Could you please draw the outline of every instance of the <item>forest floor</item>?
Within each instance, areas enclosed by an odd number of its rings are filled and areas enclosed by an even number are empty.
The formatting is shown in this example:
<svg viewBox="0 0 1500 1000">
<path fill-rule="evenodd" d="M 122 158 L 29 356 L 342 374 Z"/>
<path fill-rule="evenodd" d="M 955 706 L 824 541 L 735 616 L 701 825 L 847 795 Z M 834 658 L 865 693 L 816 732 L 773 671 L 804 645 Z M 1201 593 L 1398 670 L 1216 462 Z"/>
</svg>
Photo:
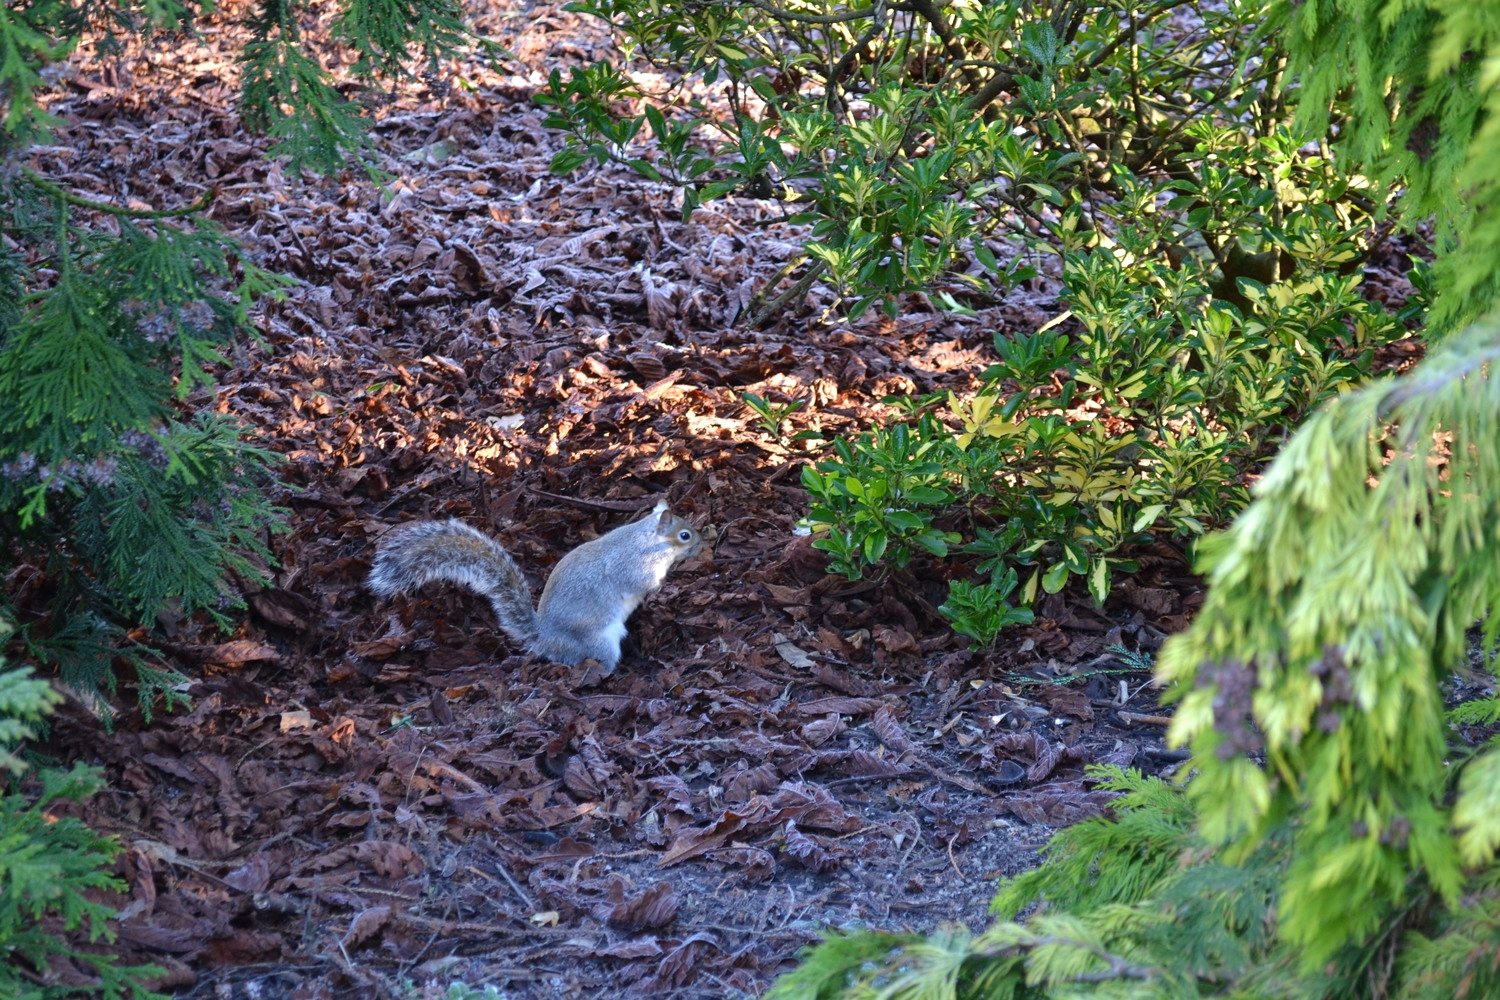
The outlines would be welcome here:
<svg viewBox="0 0 1500 1000">
<path fill-rule="evenodd" d="M 534 99 L 549 72 L 613 54 L 601 26 L 552 5 L 494 3 L 478 22 L 515 57 L 460 64 L 375 108 L 377 155 L 390 180 L 288 178 L 233 114 L 238 29 L 226 19 L 193 40 L 158 39 L 111 61 L 76 57 L 50 109 L 67 123 L 34 162 L 84 195 L 142 207 L 180 207 L 213 190 L 210 218 L 243 241 L 260 265 L 299 279 L 288 295 L 257 310 L 265 346 L 244 345 L 213 395 L 188 400 L 246 420 L 283 456 L 288 533 L 274 536 L 270 586 L 243 584 L 249 609 L 232 636 L 173 622 L 167 662 L 192 678 L 192 709 L 144 721 L 124 686 L 112 733 L 77 701 L 57 716 L 50 752 L 102 766 L 111 786 L 78 814 L 124 842 L 118 930 L 126 959 L 165 967 L 159 987 L 184 998 L 398 997 L 404 982 L 494 984 L 509 998 L 756 996 L 826 929 L 931 930 L 954 921 L 982 928 L 996 879 L 1030 868 L 1054 830 L 1107 808 L 1082 775 L 1087 763 L 1173 768 L 1143 659 L 1188 621 L 1201 596 L 1181 556 L 1166 544 L 1136 554 L 1143 567 L 1098 611 L 1082 592 L 1044 599 L 1033 626 L 1010 629 L 992 650 L 971 653 L 934 610 L 946 593 L 938 568 L 920 562 L 884 584 L 833 577 L 794 526 L 808 509 L 798 470 L 816 454 L 779 443 L 742 403 L 742 393 L 807 402 L 786 428 L 850 436 L 892 414 L 885 395 L 975 387 L 997 332 L 1031 332 L 1061 311 L 1045 277 L 953 317 L 912 296 L 897 319 L 840 320 L 824 290 L 755 331 L 742 324 L 747 305 L 800 246 L 778 202 L 730 198 L 682 218 L 670 188 L 606 166 L 559 179 L 546 169 L 560 143 Z M 459 517 L 497 536 L 537 583 L 569 548 L 635 516 L 663 497 L 709 537 L 711 554 L 677 570 L 632 621 L 641 652 L 607 679 L 515 654 L 482 598 L 451 588 L 380 603 L 362 586 L 376 538 L 413 517 Z M 1376 294 L 1393 294 L 1405 265 L 1394 247 L 1366 270 Z"/>
</svg>

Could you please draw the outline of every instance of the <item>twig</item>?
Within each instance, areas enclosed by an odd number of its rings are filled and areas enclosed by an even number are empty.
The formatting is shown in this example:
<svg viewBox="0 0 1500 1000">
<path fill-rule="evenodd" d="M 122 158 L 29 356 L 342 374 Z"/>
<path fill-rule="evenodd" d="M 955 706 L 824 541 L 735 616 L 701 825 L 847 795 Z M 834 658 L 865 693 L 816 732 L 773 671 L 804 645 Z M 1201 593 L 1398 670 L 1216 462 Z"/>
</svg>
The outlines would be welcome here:
<svg viewBox="0 0 1500 1000">
<path fill-rule="evenodd" d="M 960 63 L 966 55 L 960 42 L 939 5 L 931 0 L 911 0 L 909 7 L 931 26 L 942 42 L 950 60 Z M 980 83 L 977 75 L 968 70 L 964 74 L 971 87 Z"/>
<path fill-rule="evenodd" d="M 1168 726 L 1173 722 L 1170 716 L 1141 714 L 1130 712 L 1120 711 L 1116 713 L 1119 718 L 1128 725 L 1140 724 Z"/>
<path fill-rule="evenodd" d="M 870 10 L 855 10 L 837 14 L 817 15 L 791 11 L 773 6 L 765 0 L 749 0 L 750 5 L 778 19 L 806 24 L 826 25 L 837 24 L 868 18 L 873 15 Z"/>
<path fill-rule="evenodd" d="M 747 325 L 752 328 L 758 327 L 773 315 L 778 312 L 789 302 L 806 294 L 827 267 L 826 262 L 821 259 L 813 262 L 806 273 L 784 293 L 768 303 L 752 315 Z"/>
<path fill-rule="evenodd" d="M 840 80 L 850 64 L 871 40 L 885 28 L 886 0 L 877 0 L 873 10 L 873 23 L 852 45 L 848 46 L 840 59 L 828 72 L 826 87 L 827 93 L 827 105 L 830 112 L 837 110 L 835 105 L 844 103 L 841 95 Z"/>
<path fill-rule="evenodd" d="M 947 855 L 951 865 L 961 880 L 966 877 L 956 860 L 953 850 L 954 843 L 959 834 L 955 833 L 948 842 L 947 847 Z"/>
<path fill-rule="evenodd" d="M 161 210 L 141 210 L 125 208 L 76 195 L 49 181 L 33 170 L 23 167 L 22 171 L 31 182 L 53 197 L 73 206 L 99 211 L 119 217 L 138 219 L 153 219 L 185 216 L 200 213 L 212 202 L 215 192 L 211 189 L 207 191 L 193 204 L 184 208 Z"/>
<path fill-rule="evenodd" d="M 512 876 L 501 859 L 496 858 L 493 862 L 496 869 L 517 895 L 520 900 L 530 911 L 535 912 L 537 908 L 534 902 Z M 482 876 L 493 880 L 488 873 L 474 866 L 469 866 L 469 870 L 473 871 Z"/>
<path fill-rule="evenodd" d="M 549 499 L 582 509 L 616 513 L 634 513 L 654 505 L 659 498 L 653 495 L 631 501 L 601 501 L 556 494 L 534 488 L 528 487 L 527 491 L 533 495 Z"/>
</svg>

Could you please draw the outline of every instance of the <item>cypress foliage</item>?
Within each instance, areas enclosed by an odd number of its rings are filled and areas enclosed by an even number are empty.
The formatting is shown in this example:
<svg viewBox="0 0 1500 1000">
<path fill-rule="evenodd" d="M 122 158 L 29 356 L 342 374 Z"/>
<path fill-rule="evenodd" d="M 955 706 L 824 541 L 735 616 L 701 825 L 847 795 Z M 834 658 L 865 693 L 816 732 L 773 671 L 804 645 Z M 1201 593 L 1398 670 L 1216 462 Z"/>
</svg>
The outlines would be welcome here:
<svg viewBox="0 0 1500 1000">
<path fill-rule="evenodd" d="M 202 612 L 222 625 L 238 599 L 226 576 L 253 577 L 279 513 L 264 496 L 275 466 L 273 453 L 248 438 L 247 428 L 210 412 L 189 413 L 186 398 L 196 388 L 211 387 L 224 344 L 254 332 L 249 311 L 257 296 L 275 293 L 288 282 L 260 269 L 200 213 L 207 203 L 143 212 L 85 198 L 25 165 L 26 147 L 54 125 L 37 100 L 43 64 L 71 53 L 87 25 L 101 30 L 101 47 L 116 43 L 116 36 L 188 24 L 196 8 L 169 0 L 40 0 L 0 7 L 0 245 L 0 572 L 25 559 L 46 569 L 51 595 L 49 609 L 21 608 L 15 644 L 29 660 L 57 666 L 61 677 L 83 691 L 113 684 L 112 663 L 121 658 L 134 666 L 144 710 L 178 680 L 126 631 L 167 611 Z M 120 848 L 74 819 L 49 815 L 54 802 L 90 796 L 102 786 L 94 770 L 42 771 L 23 786 L 17 744 L 31 736 L 58 696 L 28 668 L 0 672 L 0 997 L 35 1000 L 80 996 L 161 1000 L 140 984 L 153 968 L 120 968 L 108 953 L 80 949 L 49 927 L 108 944 L 113 911 L 90 894 L 120 884 L 104 869 Z M 273 134 L 294 168 L 338 169 L 362 148 L 363 131 L 297 33 L 305 4 L 266 0 L 250 16 L 255 39 L 243 55 L 245 117 Z M 463 41 L 453 0 L 349 0 L 338 29 L 366 71 L 398 76 L 415 50 L 434 60 Z M 90 986 L 62 985 L 37 975 L 59 958 L 97 978 Z"/>
<path fill-rule="evenodd" d="M 1415 224 L 1432 215 L 1439 243 L 1438 295 L 1430 325 L 1439 334 L 1483 316 L 1500 298 L 1500 280 L 1493 262 L 1500 256 L 1500 177 L 1493 168 L 1500 151 L 1500 91 L 1495 87 L 1500 56 L 1500 3 L 1493 1 L 1397 0 L 1281 0 L 1277 16 L 1286 18 L 1289 65 L 1303 88 L 1299 107 L 1305 121 L 1320 133 L 1327 132 L 1330 108 L 1347 98 L 1351 103 L 1341 119 L 1340 149 L 1366 166 L 1379 186 L 1407 186 L 1406 219 Z"/>
<path fill-rule="evenodd" d="M 305 45 L 298 21 L 310 5 L 296 0 L 262 0 L 246 20 L 253 37 L 241 55 L 242 85 L 241 110 L 250 125 L 277 140 L 268 154 L 287 156 L 294 172 L 306 167 L 326 173 L 336 172 L 350 155 L 361 155 L 367 144 L 366 126 L 357 109 L 334 89 L 328 75 Z M 336 39 L 358 55 L 352 71 L 363 76 L 406 77 L 413 60 L 419 57 L 431 71 L 440 59 L 451 56 L 470 41 L 457 0 L 346 0 L 333 24 Z"/>
<path fill-rule="evenodd" d="M 1466 630 L 1483 619 L 1491 644 L 1500 632 L 1500 566 L 1494 542 L 1500 511 L 1500 382 L 1489 374 L 1500 353 L 1500 323 L 1490 321 L 1451 338 L 1410 377 L 1341 398 L 1314 415 L 1284 449 L 1256 490 L 1257 500 L 1232 528 L 1199 548 L 1211 589 L 1195 628 L 1164 646 L 1158 672 L 1180 701 L 1171 735 L 1193 747 L 1198 772 L 1189 788 L 1208 840 L 1233 846 L 1227 857 L 1238 858 L 1295 816 L 1294 857 L 1282 885 L 1281 933 L 1305 949 L 1309 964 L 1377 931 L 1384 915 L 1410 898 L 1414 874 L 1451 906 L 1465 887 L 1462 865 L 1489 865 L 1500 837 L 1500 810 L 1494 810 L 1500 755 L 1490 749 L 1456 768 L 1447 746 L 1440 682 L 1467 654 Z M 1460 772 L 1458 796 L 1450 810 L 1446 798 L 1453 770 Z"/>
<path fill-rule="evenodd" d="M 146 1000 L 157 996 L 140 986 L 143 978 L 159 970 L 142 967 L 119 968 L 109 955 L 78 949 L 47 929 L 49 917 L 68 931 L 81 931 L 91 942 L 112 941 L 115 935 L 107 923 L 115 911 L 90 897 L 91 890 L 123 888 L 122 883 L 107 872 L 106 865 L 121 850 L 117 840 L 96 836 L 75 818 L 50 815 L 57 800 L 80 800 L 98 791 L 102 784 L 96 772 L 79 764 L 72 771 L 42 770 L 24 794 L 15 787 L 27 768 L 13 750 L 33 732 L 60 698 L 47 683 L 34 678 L 30 668 L 9 669 L 0 661 L 0 887 L 0 995 L 18 1000 L 57 1000 L 71 996 L 99 996 L 109 1000 Z M 82 987 L 40 982 L 34 973 L 60 958 L 97 976 L 97 986 Z"/>
<path fill-rule="evenodd" d="M 273 464 L 271 453 L 244 440 L 241 426 L 211 413 L 184 416 L 180 403 L 194 387 L 211 384 L 210 366 L 222 363 L 218 348 L 247 329 L 252 298 L 282 284 L 243 258 L 234 242 L 191 213 L 141 212 L 94 204 L 17 165 L 7 179 L 0 207 L 0 228 L 29 254 L 30 274 L 13 258 L 0 274 L 9 284 L 8 308 L 0 312 L 0 528 L 7 540 L 5 560 L 26 559 L 45 566 L 54 586 L 48 615 L 20 617 L 20 636 L 39 659 L 59 664 L 68 678 L 86 689 L 112 683 L 109 667 L 126 627 L 168 611 L 221 613 L 235 601 L 224 580 L 227 569 L 255 576 L 247 555 L 270 559 L 263 533 L 277 513 L 261 496 Z M 137 656 L 144 704 L 173 679 Z M 113 218 L 111 228 L 80 222 L 78 215 Z"/>
<path fill-rule="evenodd" d="M 7 888 L 0 896 L 0 946 L 7 960 L 0 964 L 0 994 L 16 1000 L 61 1000 L 65 997 L 101 997 L 105 1000 L 162 1000 L 142 985 L 142 980 L 161 971 L 153 967 L 120 967 L 111 956 L 73 947 L 63 938 L 45 929 L 44 918 L 59 917 L 64 930 L 84 933 L 92 943 L 113 941 L 115 936 L 107 923 L 116 911 L 90 898 L 90 890 L 124 888 L 123 883 L 108 873 L 106 866 L 121 849 L 117 841 L 96 835 L 74 817 L 50 817 L 47 807 L 61 799 L 85 799 L 103 786 L 96 772 L 79 764 L 71 771 L 42 771 L 36 795 L 29 797 L 14 791 L 0 791 L 0 880 Z M 21 968 L 44 969 L 59 958 L 98 977 L 95 985 L 84 987 L 37 983 L 35 977 L 21 975 Z"/>
</svg>

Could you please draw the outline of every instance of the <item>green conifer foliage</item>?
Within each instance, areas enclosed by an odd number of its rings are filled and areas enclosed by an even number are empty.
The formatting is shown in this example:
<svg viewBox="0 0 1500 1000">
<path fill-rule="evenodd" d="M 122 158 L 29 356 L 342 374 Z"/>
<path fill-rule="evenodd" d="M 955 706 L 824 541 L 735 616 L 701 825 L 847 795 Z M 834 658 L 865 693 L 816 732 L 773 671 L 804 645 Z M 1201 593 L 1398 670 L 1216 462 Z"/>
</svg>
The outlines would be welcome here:
<svg viewBox="0 0 1500 1000">
<path fill-rule="evenodd" d="M 1300 106 L 1304 119 L 1320 133 L 1326 130 L 1329 107 L 1346 99 L 1350 102 L 1342 122 L 1341 149 L 1365 164 L 1382 186 L 1407 186 L 1406 220 L 1414 224 L 1434 215 L 1440 251 L 1437 273 L 1441 293 L 1435 302 L 1432 326 L 1439 333 L 1484 315 L 1500 298 L 1500 174 L 1494 169 L 1500 146 L 1500 4 L 1493 0 L 1421 0 L 1412 4 L 1401 0 L 1290 0 L 1278 9 L 1287 18 L 1290 67 L 1303 89 Z"/>
<path fill-rule="evenodd" d="M 123 628 L 170 610 L 219 614 L 233 599 L 225 581 L 226 569 L 254 577 L 247 555 L 269 560 L 263 532 L 276 513 L 261 496 L 273 463 L 271 453 L 244 440 L 242 427 L 215 414 L 184 415 L 181 402 L 195 387 L 212 384 L 210 366 L 221 363 L 218 348 L 247 330 L 250 302 L 281 283 L 243 258 L 236 244 L 192 212 L 141 212 L 90 202 L 15 164 L 0 198 L 0 227 L 18 248 L 0 269 L 11 293 L 0 316 L 0 528 L 7 540 L 6 562 L 22 557 L 46 566 L 56 587 L 49 616 L 21 619 L 21 636 L 40 659 L 59 663 L 68 677 L 86 688 L 111 683 L 110 664 Z M 171 678 L 147 669 L 140 679 Z"/>
<path fill-rule="evenodd" d="M 96 773 L 80 764 L 70 772 L 46 771 L 39 774 L 40 787 L 34 798 L 12 791 L 0 792 L 0 883 L 6 887 L 0 898 L 0 994 L 18 1000 L 60 1000 L 65 997 L 101 996 L 107 1000 L 161 998 L 141 985 L 141 980 L 161 970 L 149 967 L 119 967 L 111 956 L 74 947 L 42 923 L 46 917 L 59 917 L 65 931 L 83 931 L 91 942 L 112 942 L 115 934 L 106 923 L 116 911 L 89 898 L 90 890 L 123 888 L 105 867 L 120 849 L 118 842 L 96 835 L 75 818 L 49 816 L 49 806 L 62 799 L 84 799 L 103 787 Z M 60 958 L 97 976 L 96 986 L 39 985 L 35 976 L 22 975 L 22 969 L 43 969 Z"/>
<path fill-rule="evenodd" d="M 1500 383 L 1490 371 L 1500 356 L 1500 324 L 1491 321 L 1451 338 L 1409 377 L 1330 402 L 1294 436 L 1255 490 L 1257 499 L 1230 530 L 1205 542 L 1199 552 L 1211 589 L 1195 627 L 1165 645 L 1158 666 L 1179 702 L 1173 739 L 1192 744 L 1198 771 L 1189 788 L 1208 840 L 1249 849 L 1294 816 L 1296 853 L 1284 879 L 1281 930 L 1315 962 L 1376 930 L 1384 911 L 1406 899 L 1415 871 L 1451 905 L 1464 885 L 1461 865 L 1488 865 L 1500 840 L 1500 811 L 1494 808 L 1500 761 L 1493 749 L 1466 763 L 1452 809 L 1447 804 L 1450 770 L 1439 682 L 1467 655 L 1466 629 L 1483 620 L 1492 644 L 1500 632 L 1500 563 L 1494 556 L 1500 515 Z"/>
<path fill-rule="evenodd" d="M 361 154 L 367 142 L 365 124 L 357 109 L 339 93 L 303 39 L 299 21 L 311 4 L 294 0 L 262 0 L 247 19 L 253 38 L 242 53 L 242 111 L 251 126 L 277 139 L 269 155 L 286 155 L 294 172 L 306 167 L 326 173 L 336 172 L 351 154 Z M 461 8 L 455 0 L 345 0 L 334 25 L 336 39 L 358 55 L 353 72 L 395 78 L 406 76 L 418 53 L 429 69 L 467 44 L 470 38 L 460 18 Z"/>
<path fill-rule="evenodd" d="M 1358 978 L 1336 964 L 1320 975 L 1298 976 L 1293 955 L 1278 943 L 1265 913 L 1276 905 L 1276 875 L 1285 855 L 1285 842 L 1268 844 L 1240 868 L 1223 864 L 1192 830 L 1193 812 L 1180 792 L 1164 782 L 1112 767 L 1092 771 L 1102 786 L 1123 793 L 1115 803 L 1116 818 L 1089 820 L 1059 833 L 1049 845 L 1046 865 L 1002 885 L 993 907 L 1001 919 L 980 934 L 949 928 L 930 936 L 857 934 L 831 936 L 770 990 L 769 1000 L 970 1000 L 1064 998 L 1132 998 L 1162 1000 L 1208 996 L 1255 998 L 1320 996 L 1319 990 Z M 1018 911 L 1041 900 L 1043 906 L 1024 923 L 1014 921 Z"/>
<path fill-rule="evenodd" d="M 58 666 L 61 678 L 82 690 L 112 684 L 111 663 L 121 657 L 134 665 L 143 709 L 178 679 L 125 631 L 165 612 L 202 613 L 220 622 L 237 599 L 229 574 L 250 578 L 271 558 L 265 540 L 279 513 L 265 498 L 275 457 L 232 420 L 187 405 L 193 390 L 211 387 L 224 345 L 253 332 L 250 310 L 255 299 L 287 284 L 255 266 L 233 241 L 200 214 L 207 203 L 144 212 L 90 199 L 27 166 L 26 147 L 55 124 L 42 108 L 43 64 L 67 56 L 89 26 L 107 46 L 123 35 L 184 25 L 207 7 L 166 0 L 35 0 L 0 8 L 0 360 L 0 572 L 25 559 L 47 570 L 51 608 L 26 607 L 15 644 L 29 660 Z M 28 1000 L 160 998 L 140 984 L 156 969 L 119 967 L 108 953 L 114 910 L 98 901 L 97 890 L 121 888 L 105 868 L 120 846 L 55 810 L 61 801 L 84 799 L 102 786 L 94 770 L 43 771 L 19 786 L 24 765 L 15 747 L 30 736 L 58 696 L 27 667 L 0 673 L 0 997 Z M 243 53 L 246 118 L 273 133 L 292 166 L 336 170 L 360 150 L 364 132 L 298 34 L 308 4 L 264 0 L 249 18 L 255 38 Z M 418 51 L 431 63 L 463 41 L 453 0 L 349 0 L 338 23 L 339 38 L 359 55 L 362 70 L 396 77 Z M 58 960 L 96 977 L 92 985 L 67 985 L 44 973 Z"/>
<path fill-rule="evenodd" d="M 0 672 L 0 781 L 7 773 L 12 777 L 21 774 L 27 766 L 12 750 L 15 746 L 34 735 L 35 728 L 48 711 L 63 700 L 45 681 L 35 678 L 31 667 L 22 668 Z"/>
<path fill-rule="evenodd" d="M 13 749 L 30 735 L 60 699 L 48 683 L 34 678 L 30 668 L 8 669 L 0 661 L 0 890 L 0 996 L 17 1000 L 57 1000 L 72 996 L 99 996 L 109 1000 L 128 997 L 139 1000 L 157 996 L 141 987 L 141 980 L 158 969 L 118 967 L 108 955 L 75 948 L 49 928 L 60 922 L 65 931 L 81 931 L 91 942 L 112 941 L 115 935 L 106 922 L 116 913 L 90 896 L 91 891 L 123 887 L 104 868 L 120 849 L 117 841 L 94 834 L 75 818 L 54 816 L 53 809 L 60 800 L 82 800 L 102 787 L 96 772 L 79 764 L 71 771 L 43 770 L 21 791 L 16 782 L 27 769 Z M 66 986 L 39 974 L 58 958 L 97 976 L 97 986 Z"/>
</svg>

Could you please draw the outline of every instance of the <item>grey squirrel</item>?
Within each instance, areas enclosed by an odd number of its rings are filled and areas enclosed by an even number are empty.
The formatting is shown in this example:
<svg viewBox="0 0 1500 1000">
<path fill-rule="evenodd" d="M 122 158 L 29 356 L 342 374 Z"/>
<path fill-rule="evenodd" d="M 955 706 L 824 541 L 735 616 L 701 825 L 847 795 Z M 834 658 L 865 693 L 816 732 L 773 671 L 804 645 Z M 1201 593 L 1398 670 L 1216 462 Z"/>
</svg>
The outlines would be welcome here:
<svg viewBox="0 0 1500 1000">
<path fill-rule="evenodd" d="M 389 597 L 437 580 L 467 586 L 490 600 L 501 627 L 528 651 L 574 667 L 588 657 L 601 663 L 605 675 L 616 669 L 629 615 L 649 594 L 658 589 L 673 565 L 702 551 L 702 538 L 688 521 L 671 513 L 663 500 L 646 518 L 616 528 L 569 551 L 555 566 L 533 611 L 530 588 L 514 560 L 494 539 L 458 520 L 419 521 L 396 527 L 379 541 L 369 577 L 369 588 L 380 597 Z"/>
</svg>

